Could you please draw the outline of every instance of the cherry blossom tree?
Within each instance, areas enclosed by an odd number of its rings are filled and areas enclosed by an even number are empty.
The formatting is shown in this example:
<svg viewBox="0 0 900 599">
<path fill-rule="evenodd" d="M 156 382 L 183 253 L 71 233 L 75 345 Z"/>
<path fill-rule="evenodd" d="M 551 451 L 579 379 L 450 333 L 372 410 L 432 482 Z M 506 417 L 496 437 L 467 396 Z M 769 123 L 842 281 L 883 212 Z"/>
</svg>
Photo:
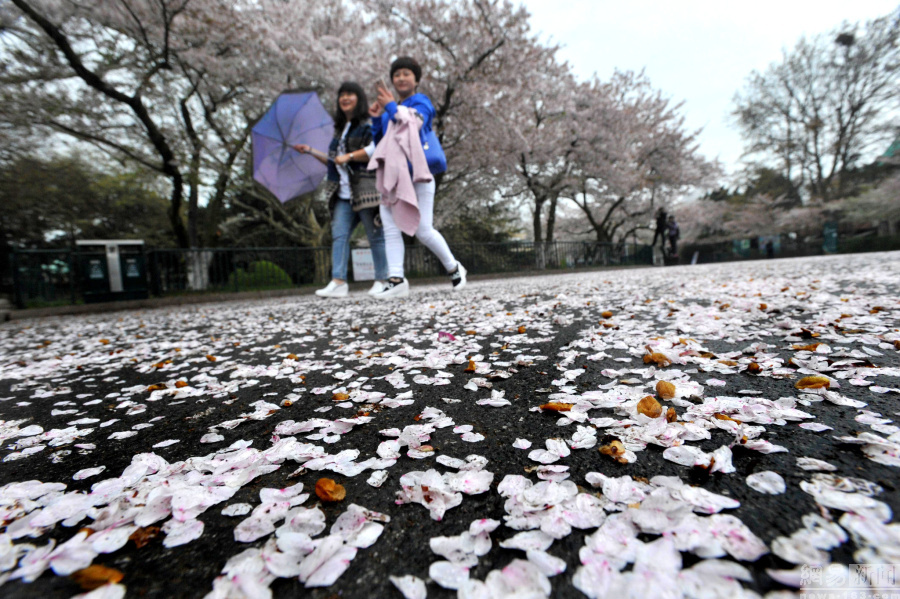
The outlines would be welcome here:
<svg viewBox="0 0 900 599">
<path fill-rule="evenodd" d="M 579 89 L 576 120 L 581 141 L 572 157 L 575 167 L 569 198 L 579 209 L 598 242 L 620 241 L 637 230 L 649 228 L 655 207 L 670 204 L 692 187 L 707 184 L 720 170 L 697 152 L 696 133 L 686 130 L 680 104 L 675 104 L 652 86 L 644 73 L 616 72 L 608 82 L 594 80 Z"/>
<path fill-rule="evenodd" d="M 511 156 L 504 171 L 513 176 L 509 194 L 517 196 L 528 205 L 532 215 L 532 230 L 534 243 L 552 242 L 558 201 L 573 183 L 574 156 L 579 145 L 578 120 L 575 114 L 576 82 L 569 73 L 558 68 L 550 54 L 545 57 L 545 67 L 537 77 L 536 85 L 528 89 L 520 86 L 517 111 L 511 115 L 513 125 L 505 139 L 504 151 Z M 544 227 L 544 209 L 546 205 L 546 227 Z"/>
<path fill-rule="evenodd" d="M 545 75 L 553 71 L 568 72 L 568 68 L 552 61 L 557 48 L 541 44 L 531 31 L 527 10 L 507 0 L 385 0 L 377 4 L 378 21 L 390 40 L 388 55 L 383 56 L 383 68 L 386 73 L 391 57 L 405 54 L 417 57 L 422 64 L 424 73 L 421 90 L 430 96 L 436 108 L 435 128 L 448 158 L 448 170 L 442 178 L 438 192 L 443 201 L 439 206 L 438 217 L 448 218 L 459 204 L 489 203 L 498 200 L 498 191 L 507 188 L 510 167 L 517 163 L 518 151 L 522 149 L 518 107 L 537 89 L 545 89 Z M 516 143 L 507 143 L 512 136 Z"/>
<path fill-rule="evenodd" d="M 250 127 L 280 90 L 290 86 L 331 91 L 351 56 L 354 63 L 366 65 L 366 55 L 352 40 L 365 34 L 366 21 L 338 0 L 286 3 L 275 0 L 230 1 L 218 0 L 127 0 L 119 2 L 56 0 L 12 0 L 4 16 L 3 51 L 13 59 L 0 75 L 5 90 L 4 114 L 14 124 L 39 136 L 50 130 L 98 147 L 118 159 L 134 162 L 167 178 L 170 186 L 170 221 L 181 246 L 199 246 L 198 204 L 205 193 L 213 220 L 236 176 L 242 176 Z"/>
</svg>

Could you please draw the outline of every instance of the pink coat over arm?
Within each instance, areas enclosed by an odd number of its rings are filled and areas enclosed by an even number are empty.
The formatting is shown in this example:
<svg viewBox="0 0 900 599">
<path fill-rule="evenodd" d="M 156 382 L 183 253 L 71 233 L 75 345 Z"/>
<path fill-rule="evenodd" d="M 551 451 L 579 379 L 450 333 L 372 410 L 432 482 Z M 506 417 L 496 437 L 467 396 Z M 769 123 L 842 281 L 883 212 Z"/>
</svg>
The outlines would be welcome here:
<svg viewBox="0 0 900 599">
<path fill-rule="evenodd" d="M 432 178 L 419 136 L 421 121 L 414 112 L 403 106 L 399 106 L 395 117 L 395 121 L 391 121 L 385 134 L 377 146 L 368 166 L 368 170 L 376 170 L 376 187 L 382 195 L 382 204 L 390 206 L 395 223 L 406 235 L 414 235 L 419 226 L 420 216 L 414 182 L 430 182 Z"/>
</svg>

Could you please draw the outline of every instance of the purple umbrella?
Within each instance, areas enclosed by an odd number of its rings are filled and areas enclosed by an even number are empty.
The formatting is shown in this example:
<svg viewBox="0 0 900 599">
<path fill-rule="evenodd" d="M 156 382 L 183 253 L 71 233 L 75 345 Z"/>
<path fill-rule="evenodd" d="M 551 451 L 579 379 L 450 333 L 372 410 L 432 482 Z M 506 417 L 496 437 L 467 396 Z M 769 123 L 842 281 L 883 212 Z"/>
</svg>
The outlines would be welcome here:
<svg viewBox="0 0 900 599">
<path fill-rule="evenodd" d="M 298 152 L 291 147 L 296 144 L 306 144 L 315 149 L 327 149 L 333 134 L 333 119 L 324 108 L 315 92 L 291 92 L 282 93 L 252 129 L 253 178 L 271 192 L 283 203 L 293 198 L 315 190 L 327 173 L 327 167 L 311 155 Z"/>
</svg>

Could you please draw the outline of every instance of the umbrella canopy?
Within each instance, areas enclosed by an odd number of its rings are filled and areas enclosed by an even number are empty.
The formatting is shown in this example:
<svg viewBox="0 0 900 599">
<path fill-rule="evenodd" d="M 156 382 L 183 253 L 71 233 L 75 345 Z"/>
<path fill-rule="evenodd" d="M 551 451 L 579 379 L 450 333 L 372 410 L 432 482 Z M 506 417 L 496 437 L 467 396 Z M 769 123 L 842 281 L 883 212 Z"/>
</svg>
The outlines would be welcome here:
<svg viewBox="0 0 900 599">
<path fill-rule="evenodd" d="M 296 144 L 306 144 L 315 149 L 326 151 L 333 136 L 333 119 L 323 106 L 315 92 L 284 92 L 274 102 L 265 114 L 252 129 L 253 178 L 271 192 L 283 203 L 290 199 L 312 191 L 320 184 L 327 172 L 327 167 L 309 154 L 301 154 L 291 147 Z"/>
</svg>

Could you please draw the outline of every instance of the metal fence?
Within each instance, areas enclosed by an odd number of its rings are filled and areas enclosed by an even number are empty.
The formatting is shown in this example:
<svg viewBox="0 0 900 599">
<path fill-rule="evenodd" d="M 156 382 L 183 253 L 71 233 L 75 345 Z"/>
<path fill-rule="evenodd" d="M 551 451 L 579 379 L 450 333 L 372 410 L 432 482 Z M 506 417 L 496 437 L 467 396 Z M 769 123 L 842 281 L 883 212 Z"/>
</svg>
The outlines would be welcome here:
<svg viewBox="0 0 900 599">
<path fill-rule="evenodd" d="M 692 263 L 696 255 L 697 264 L 778 258 L 818 256 L 829 254 L 825 248 L 823 239 L 797 240 L 782 238 L 777 248 L 773 247 L 770 253 L 765 246 L 758 243 L 739 248 L 735 246 L 734 240 L 730 240 L 713 243 L 693 243 L 683 244 L 679 249 L 681 263 Z M 838 238 L 835 249 L 838 254 L 900 250 L 900 235 L 860 235 L 856 236 L 846 235 Z"/>
<path fill-rule="evenodd" d="M 304 248 L 288 247 L 275 248 L 252 247 L 248 248 L 202 248 L 190 249 L 144 248 L 139 251 L 143 268 L 137 286 L 156 297 L 192 294 L 288 289 L 300 286 L 324 284 L 331 278 L 331 249 L 327 247 Z M 452 244 L 454 254 L 471 274 L 535 271 L 652 264 L 652 250 L 646 245 L 557 241 L 549 243 L 517 242 Z M 23 308 L 84 303 L 92 283 L 89 265 L 104 254 L 74 249 L 16 250 L 9 256 L 9 290 L 17 307 Z M 405 271 L 409 278 L 444 276 L 444 270 L 433 254 L 420 244 L 406 246 Z"/>
</svg>

